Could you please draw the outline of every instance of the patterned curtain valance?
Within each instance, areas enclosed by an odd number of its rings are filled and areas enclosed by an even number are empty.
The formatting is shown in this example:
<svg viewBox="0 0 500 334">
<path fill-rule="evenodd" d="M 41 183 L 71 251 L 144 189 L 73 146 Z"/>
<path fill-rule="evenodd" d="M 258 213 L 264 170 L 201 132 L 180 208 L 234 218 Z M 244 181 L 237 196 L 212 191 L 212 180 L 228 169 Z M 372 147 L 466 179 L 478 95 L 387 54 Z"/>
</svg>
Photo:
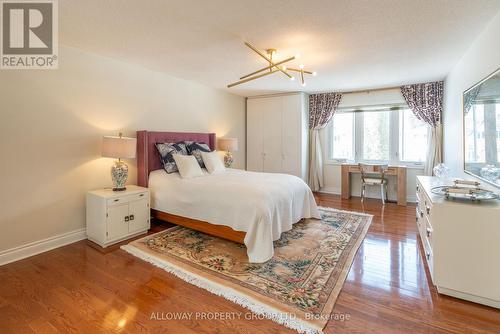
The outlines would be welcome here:
<svg viewBox="0 0 500 334">
<path fill-rule="evenodd" d="M 338 106 L 341 99 L 342 93 L 322 93 L 320 94 L 313 94 L 309 96 L 309 127 L 311 130 L 323 128 L 329 122 Z"/>
<path fill-rule="evenodd" d="M 430 83 L 417 84 L 402 86 L 401 89 L 402 94 L 411 110 L 412 110 L 416 117 L 434 127 L 440 122 L 441 118 L 443 102 L 443 82 L 434 82 Z"/>
</svg>

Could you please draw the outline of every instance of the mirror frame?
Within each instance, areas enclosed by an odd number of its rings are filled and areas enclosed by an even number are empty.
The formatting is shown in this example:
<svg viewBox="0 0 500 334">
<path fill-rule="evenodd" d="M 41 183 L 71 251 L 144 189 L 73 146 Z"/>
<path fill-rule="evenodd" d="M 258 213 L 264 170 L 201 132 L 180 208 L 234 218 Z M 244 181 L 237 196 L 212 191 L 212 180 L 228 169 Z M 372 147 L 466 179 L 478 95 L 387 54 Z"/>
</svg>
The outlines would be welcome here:
<svg viewBox="0 0 500 334">
<path fill-rule="evenodd" d="M 483 83 L 492 77 L 500 73 L 500 68 L 497 68 L 496 70 L 475 84 L 463 92 L 462 97 L 462 151 L 463 169 L 464 173 L 465 173 L 481 180 L 500 189 L 500 185 L 486 179 L 480 176 L 466 170 L 465 156 L 466 152 L 465 143 L 465 119 L 464 100 L 465 94 Z"/>
</svg>

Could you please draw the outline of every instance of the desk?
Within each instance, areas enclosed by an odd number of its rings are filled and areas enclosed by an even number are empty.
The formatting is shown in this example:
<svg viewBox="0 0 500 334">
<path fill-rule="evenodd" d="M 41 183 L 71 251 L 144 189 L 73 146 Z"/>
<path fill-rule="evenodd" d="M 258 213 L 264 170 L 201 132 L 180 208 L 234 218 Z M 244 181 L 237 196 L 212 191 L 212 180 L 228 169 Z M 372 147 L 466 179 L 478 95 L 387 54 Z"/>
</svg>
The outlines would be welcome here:
<svg viewBox="0 0 500 334">
<path fill-rule="evenodd" d="M 406 198 L 407 197 L 406 190 L 406 166 L 389 166 L 384 175 L 392 175 L 397 176 L 397 204 L 405 207 L 407 203 Z M 360 173 L 359 165 L 355 164 L 342 164 L 341 169 L 341 197 L 344 199 L 350 199 L 350 173 Z"/>
</svg>

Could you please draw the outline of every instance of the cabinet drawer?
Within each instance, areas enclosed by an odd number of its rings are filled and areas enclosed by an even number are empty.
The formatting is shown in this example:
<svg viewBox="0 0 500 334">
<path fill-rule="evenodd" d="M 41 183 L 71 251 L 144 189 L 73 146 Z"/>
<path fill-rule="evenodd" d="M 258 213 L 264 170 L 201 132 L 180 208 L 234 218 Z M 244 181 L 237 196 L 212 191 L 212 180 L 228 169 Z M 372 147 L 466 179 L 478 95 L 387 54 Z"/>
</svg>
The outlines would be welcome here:
<svg viewBox="0 0 500 334">
<path fill-rule="evenodd" d="M 424 215 L 423 211 L 421 209 L 419 202 L 417 202 L 416 209 L 416 220 L 418 231 L 421 236 L 423 236 L 423 232 L 425 228 Z"/>
<path fill-rule="evenodd" d="M 424 213 L 426 216 L 430 216 L 431 215 L 432 207 L 433 206 L 432 203 L 426 193 L 424 192 L 421 197 L 422 201 L 422 206 L 421 208 Z"/>
<path fill-rule="evenodd" d="M 148 194 L 149 193 L 146 192 L 137 194 L 131 195 L 129 195 L 121 197 L 113 198 L 107 200 L 107 205 L 110 206 L 118 205 L 126 203 L 133 201 L 144 199 L 148 199 Z"/>
<path fill-rule="evenodd" d="M 428 243 L 427 239 L 426 238 L 423 242 L 424 248 L 424 252 L 423 256 L 428 265 L 429 271 L 431 275 L 432 281 L 433 279 L 433 254 L 431 246 Z"/>
<path fill-rule="evenodd" d="M 427 239 L 430 246 L 432 249 L 433 243 L 433 233 L 434 231 L 430 222 L 429 217 L 426 216 L 424 220 L 425 222 L 423 229 L 423 233 L 425 234 L 425 238 Z"/>
</svg>

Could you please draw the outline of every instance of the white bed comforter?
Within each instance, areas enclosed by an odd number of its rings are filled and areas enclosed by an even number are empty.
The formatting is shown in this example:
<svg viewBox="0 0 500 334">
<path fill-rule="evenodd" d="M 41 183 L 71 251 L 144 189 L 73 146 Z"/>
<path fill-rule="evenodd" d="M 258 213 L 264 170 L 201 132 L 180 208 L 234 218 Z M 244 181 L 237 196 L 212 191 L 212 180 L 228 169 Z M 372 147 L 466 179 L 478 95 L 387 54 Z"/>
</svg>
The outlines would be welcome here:
<svg viewBox="0 0 500 334">
<path fill-rule="evenodd" d="M 227 169 L 224 173 L 212 175 L 205 172 L 205 176 L 189 179 L 182 179 L 178 173 L 167 174 L 164 170 L 157 170 L 150 173 L 149 182 L 151 197 L 152 208 L 165 212 L 193 219 L 205 221 L 214 224 L 227 226 L 237 231 L 247 232 L 244 241 L 247 248 L 248 257 L 250 262 L 261 263 L 271 259 L 274 253 L 273 241 L 279 239 L 282 233 L 290 230 L 293 224 L 304 218 L 321 218 L 316 203 L 309 186 L 299 178 L 292 175 L 251 172 L 232 169 Z"/>
</svg>

